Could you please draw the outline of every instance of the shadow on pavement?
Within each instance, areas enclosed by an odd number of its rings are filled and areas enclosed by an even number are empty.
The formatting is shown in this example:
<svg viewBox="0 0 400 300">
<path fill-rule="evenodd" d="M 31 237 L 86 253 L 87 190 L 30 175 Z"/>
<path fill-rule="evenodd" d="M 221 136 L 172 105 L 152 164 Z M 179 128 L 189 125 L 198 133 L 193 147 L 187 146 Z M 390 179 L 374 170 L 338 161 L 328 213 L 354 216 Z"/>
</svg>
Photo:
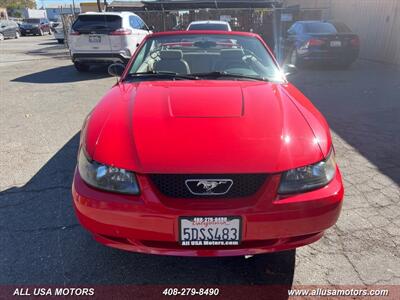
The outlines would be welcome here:
<svg viewBox="0 0 400 300">
<path fill-rule="evenodd" d="M 59 44 L 55 41 L 50 41 L 49 43 L 48 39 L 46 42 L 38 43 L 38 45 L 51 45 L 46 47 L 45 47 L 28 51 L 24 53 L 31 56 L 33 55 L 42 57 L 47 58 L 63 59 L 68 60 L 70 59 L 69 51 L 68 50 L 64 45 L 60 44 Z"/>
<path fill-rule="evenodd" d="M 55 83 L 62 83 L 75 82 L 89 80 L 104 78 L 110 76 L 107 72 L 107 67 L 101 66 L 96 67 L 92 67 L 89 72 L 78 72 L 75 68 L 71 62 L 71 65 L 63 66 L 45 70 L 20 77 L 16 78 L 12 80 L 13 82 L 36 83 L 42 84 Z"/>
<path fill-rule="evenodd" d="M 50 41 L 37 44 L 40 45 L 55 45 L 53 46 L 58 45 L 59 47 L 57 48 L 64 48 L 64 45 L 62 44 L 60 44 L 56 41 L 58 40 L 53 40 L 55 41 Z"/>
<path fill-rule="evenodd" d="M 400 151 L 400 139 L 399 135 L 400 129 L 400 68 L 394 66 L 365 61 L 358 61 L 349 70 L 335 70 L 330 68 L 326 70 L 322 68 L 302 70 L 290 79 L 314 104 L 326 117 L 332 130 L 336 133 L 383 173 L 395 182 L 400 185 L 400 162 L 398 158 Z"/>
<path fill-rule="evenodd" d="M 146 255 L 127 252 L 105 247 L 94 241 L 91 237 L 78 223 L 73 211 L 70 188 L 74 171 L 79 140 L 79 134 L 77 134 L 62 147 L 37 173 L 25 186 L 12 188 L 0 193 L 0 235 L 1 241 L 0 284 L 44 284 L 51 285 L 64 284 L 68 285 L 79 284 L 116 284 L 120 285 L 124 284 L 213 285 L 278 285 L 289 288 L 292 284 L 295 265 L 295 251 L 290 251 L 265 255 L 260 255 L 247 259 L 243 257 L 213 258 L 195 258 Z M 287 298 L 287 288 L 284 293 L 283 298 Z"/>
</svg>

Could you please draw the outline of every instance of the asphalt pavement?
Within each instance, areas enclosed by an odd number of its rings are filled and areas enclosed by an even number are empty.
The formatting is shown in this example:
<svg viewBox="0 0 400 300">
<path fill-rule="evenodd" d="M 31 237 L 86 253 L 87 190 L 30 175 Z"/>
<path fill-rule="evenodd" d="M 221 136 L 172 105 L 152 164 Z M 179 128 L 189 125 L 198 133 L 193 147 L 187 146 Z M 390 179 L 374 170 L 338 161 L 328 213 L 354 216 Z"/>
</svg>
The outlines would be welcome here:
<svg viewBox="0 0 400 300">
<path fill-rule="evenodd" d="M 331 126 L 338 162 L 341 168 L 346 188 L 343 211 L 338 222 L 320 241 L 293 251 L 243 258 L 183 258 L 137 254 L 111 249 L 96 243 L 78 223 L 72 208 L 70 187 L 75 164 L 80 128 L 85 117 L 115 81 L 102 67 L 85 74 L 76 72 L 69 58 L 67 50 L 50 36 L 40 37 L 23 37 L 17 40 L 0 40 L 0 284 L 48 284 L 52 285 L 101 284 L 201 284 L 205 285 L 256 284 L 400 284 L 400 159 L 400 68 L 359 59 L 349 70 L 321 69 L 302 70 L 292 78 L 293 83 L 310 98 L 326 117 Z"/>
</svg>

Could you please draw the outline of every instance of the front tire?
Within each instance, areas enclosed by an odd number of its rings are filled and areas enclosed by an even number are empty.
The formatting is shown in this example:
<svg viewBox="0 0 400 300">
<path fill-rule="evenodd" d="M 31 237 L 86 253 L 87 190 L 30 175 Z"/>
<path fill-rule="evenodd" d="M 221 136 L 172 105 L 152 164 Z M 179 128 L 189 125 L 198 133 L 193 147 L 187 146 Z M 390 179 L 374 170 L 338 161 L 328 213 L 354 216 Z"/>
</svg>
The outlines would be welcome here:
<svg viewBox="0 0 400 300">
<path fill-rule="evenodd" d="M 84 64 L 77 62 L 76 63 L 75 61 L 74 66 L 78 72 L 87 72 L 89 69 L 90 68 L 89 65 Z"/>
<path fill-rule="evenodd" d="M 298 56 L 297 50 L 298 49 L 294 48 L 291 53 L 290 62 L 290 63 L 294 65 L 298 68 L 300 68 L 304 66 L 304 63 L 302 59 Z"/>
</svg>

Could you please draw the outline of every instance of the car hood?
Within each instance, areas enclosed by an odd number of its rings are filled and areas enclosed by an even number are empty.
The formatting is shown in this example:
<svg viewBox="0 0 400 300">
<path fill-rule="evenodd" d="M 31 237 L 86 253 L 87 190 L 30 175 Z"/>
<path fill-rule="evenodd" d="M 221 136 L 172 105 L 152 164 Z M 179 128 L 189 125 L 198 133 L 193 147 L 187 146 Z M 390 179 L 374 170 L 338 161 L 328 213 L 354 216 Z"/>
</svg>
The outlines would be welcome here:
<svg viewBox="0 0 400 300">
<path fill-rule="evenodd" d="M 87 152 L 98 162 L 144 173 L 273 173 L 317 162 L 325 157 L 330 147 L 329 130 L 323 118 L 301 93 L 292 86 L 261 82 L 241 81 L 165 81 L 119 84 L 108 93 L 92 113 L 86 134 Z"/>
<path fill-rule="evenodd" d="M 28 23 L 22 23 L 20 26 L 20 27 L 25 28 L 29 28 L 38 27 L 39 25 L 40 24 Z"/>
</svg>

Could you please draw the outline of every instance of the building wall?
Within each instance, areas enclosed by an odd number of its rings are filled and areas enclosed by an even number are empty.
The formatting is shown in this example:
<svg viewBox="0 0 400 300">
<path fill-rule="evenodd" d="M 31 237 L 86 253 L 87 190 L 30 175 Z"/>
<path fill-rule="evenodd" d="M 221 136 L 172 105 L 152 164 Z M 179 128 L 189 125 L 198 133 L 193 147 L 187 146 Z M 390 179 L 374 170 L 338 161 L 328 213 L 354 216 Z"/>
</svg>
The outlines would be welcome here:
<svg viewBox="0 0 400 300">
<path fill-rule="evenodd" d="M 329 18 L 344 22 L 356 33 L 360 36 L 361 44 L 361 50 L 360 57 L 400 65 L 400 0 L 284 0 L 285 6 L 300 4 L 301 8 L 311 8 L 328 7 L 328 14 Z"/>
<path fill-rule="evenodd" d="M 73 9 L 70 7 L 48 7 L 50 8 L 46 8 L 47 16 L 49 20 L 57 20 L 61 18 L 61 14 L 73 14 Z M 75 8 L 75 13 L 78 14 L 80 13 L 80 8 L 78 7 Z"/>
<path fill-rule="evenodd" d="M 33 9 L 25 8 L 23 11 L 23 17 L 26 18 L 47 18 L 47 15 L 46 10 L 37 9 Z"/>
<path fill-rule="evenodd" d="M 86 3 L 81 2 L 80 5 L 80 9 L 81 13 L 90 12 L 98 12 L 98 7 L 96 2 L 84 2 Z M 104 1 L 101 1 L 100 5 L 102 10 L 104 9 Z"/>
</svg>

